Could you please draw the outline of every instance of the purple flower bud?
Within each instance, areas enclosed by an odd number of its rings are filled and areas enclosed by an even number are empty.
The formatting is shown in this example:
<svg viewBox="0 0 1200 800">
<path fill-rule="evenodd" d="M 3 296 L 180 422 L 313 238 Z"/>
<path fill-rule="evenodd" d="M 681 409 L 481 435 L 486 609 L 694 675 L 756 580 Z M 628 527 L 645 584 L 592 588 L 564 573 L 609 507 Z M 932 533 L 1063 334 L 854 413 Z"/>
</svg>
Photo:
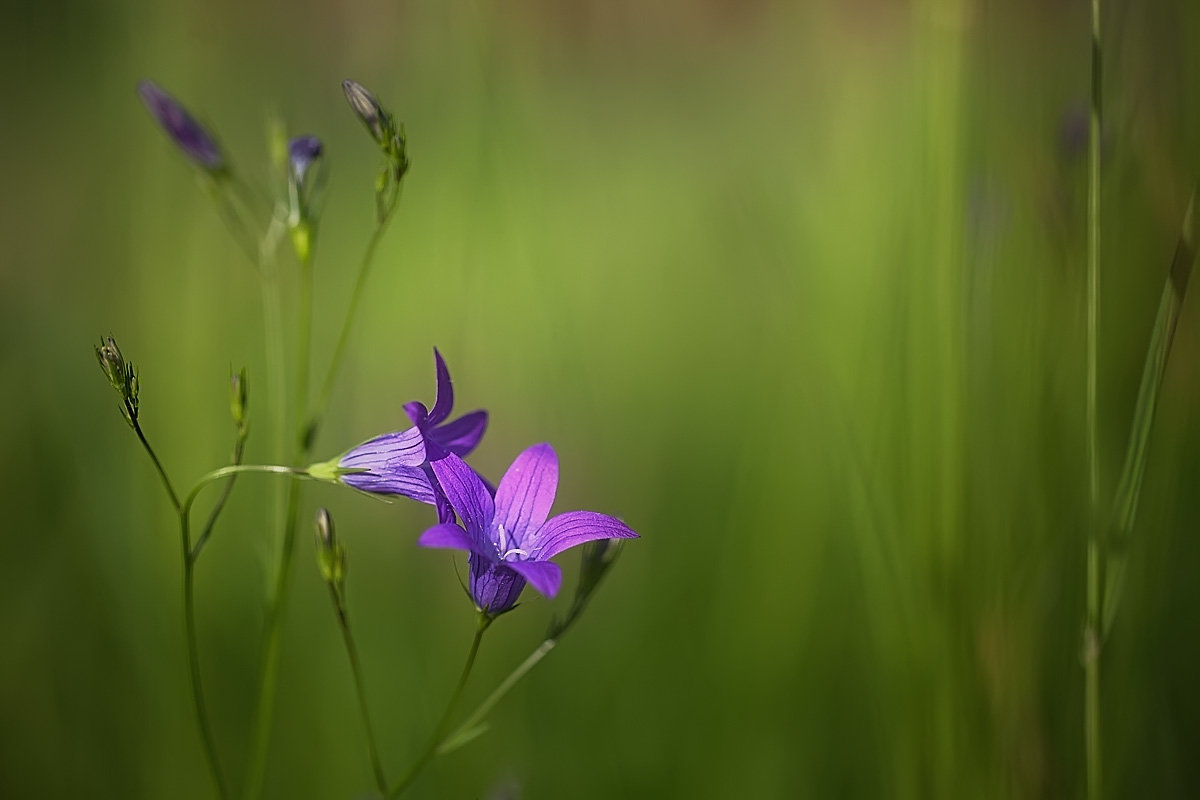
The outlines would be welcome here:
<svg viewBox="0 0 1200 800">
<path fill-rule="evenodd" d="M 181 150 L 198 166 L 211 173 L 221 172 L 225 167 L 224 158 L 213 137 L 172 97 L 150 80 L 143 80 L 138 85 L 138 92 L 144 104 L 159 124 Z"/>
<path fill-rule="evenodd" d="M 293 138 L 288 142 L 288 155 L 292 178 L 298 188 L 303 187 L 305 183 L 305 177 L 309 170 L 323 154 L 323 144 L 316 136 L 306 135 Z"/>
</svg>

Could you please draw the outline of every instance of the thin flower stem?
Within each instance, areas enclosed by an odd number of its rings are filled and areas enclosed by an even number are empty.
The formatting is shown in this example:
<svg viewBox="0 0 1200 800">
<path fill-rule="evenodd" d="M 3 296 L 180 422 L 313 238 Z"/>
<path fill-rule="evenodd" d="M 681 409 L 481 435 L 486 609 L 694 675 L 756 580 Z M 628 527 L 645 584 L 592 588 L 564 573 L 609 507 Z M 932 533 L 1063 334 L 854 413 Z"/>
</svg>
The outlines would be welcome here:
<svg viewBox="0 0 1200 800">
<path fill-rule="evenodd" d="M 488 696 L 465 721 L 449 734 L 442 738 L 437 747 L 437 755 L 447 752 L 447 745 L 459 739 L 478 726 L 495 705 L 536 665 L 557 645 L 558 639 L 546 639 L 511 673 Z"/>
<path fill-rule="evenodd" d="M 184 573 L 184 617 L 188 655 L 189 674 L 197 721 L 204 747 L 206 759 L 219 797 L 228 798 L 228 792 L 221 769 L 207 712 L 201 676 L 195 614 L 194 571 L 195 559 L 192 554 L 190 538 L 190 503 L 179 511 Z"/>
<path fill-rule="evenodd" d="M 153 463 L 176 511 L 180 510 L 180 502 L 177 494 L 164 468 L 145 435 L 137 420 L 131 416 L 131 425 L 137 436 Z"/>
<path fill-rule="evenodd" d="M 478 614 L 475 634 L 458 683 L 436 728 L 425 749 L 405 775 L 387 794 L 387 798 L 395 798 L 401 795 L 411 784 L 437 752 L 439 746 L 445 737 L 455 710 L 464 690 L 475 661 L 483 635 L 494 618 L 482 611 Z"/>
<path fill-rule="evenodd" d="M 308 477 L 308 472 L 302 468 L 279 465 L 247 464 L 227 466 L 211 471 L 200 478 L 192 487 L 181 506 L 181 513 L 189 513 L 192 506 L 201 490 L 210 483 L 235 475 L 247 473 L 257 473 L 286 475 L 300 477 Z"/>
<path fill-rule="evenodd" d="M 357 649 L 352 633 L 347 613 L 341 597 L 334 585 L 329 586 L 337 618 L 352 671 L 360 713 L 366 737 L 376 785 L 382 795 L 387 795 L 387 781 L 380 756 L 376 738 L 371 723 L 364 681 Z"/>
<path fill-rule="evenodd" d="M 286 488 L 285 513 L 278 566 L 264 621 L 263 651 L 260 664 L 252 753 L 247 776 L 246 797 L 253 798 L 262 794 L 277 684 L 283 613 L 290 590 L 291 563 L 293 559 L 300 498 L 299 486 L 292 480 Z M 312 441 L 307 418 L 309 369 L 311 342 L 312 260 L 310 256 L 302 259 L 301 266 L 296 379 L 294 402 L 294 421 L 297 427 L 293 463 L 300 463 L 307 459 Z"/>
<path fill-rule="evenodd" d="M 295 481 L 289 481 L 287 489 L 287 514 L 276 579 L 264 622 L 264 641 L 259 673 L 252 757 L 247 775 L 246 798 L 254 798 L 262 795 L 267 753 L 269 747 L 274 701 L 276 694 L 282 627 L 282 614 L 290 588 L 291 563 L 293 555 L 299 504 L 299 492 Z M 305 474 L 301 469 L 292 474 Z"/>
<path fill-rule="evenodd" d="M 297 430 L 296 452 L 303 457 L 307 456 L 309 450 L 308 421 L 308 408 L 312 330 L 313 267 L 311 257 L 302 260 L 300 267 L 297 354 L 295 395 L 295 422 Z"/>
<path fill-rule="evenodd" d="M 1089 502 L 1086 571 L 1086 620 L 1084 637 L 1085 717 L 1084 724 L 1087 797 L 1091 800 L 1102 800 L 1102 761 L 1100 705 L 1101 601 L 1101 566 L 1103 551 L 1099 527 L 1099 475 L 1097 395 L 1100 278 L 1100 170 L 1102 71 L 1099 0 L 1091 0 L 1092 37 L 1091 46 L 1091 107 L 1089 131 L 1088 232 L 1087 261 L 1087 328 L 1086 415 Z"/>
<path fill-rule="evenodd" d="M 315 437 L 315 433 L 326 410 L 345 351 L 376 251 L 398 204 L 399 192 L 398 189 L 388 208 L 387 212 L 378 222 L 369 241 L 362 260 L 351 297 L 335 347 L 334 352 L 312 412 L 311 422 L 308 427 L 310 437 Z"/>
<path fill-rule="evenodd" d="M 191 550 L 192 561 L 198 559 L 232 491 L 237 475 L 230 476 L 217 500 L 211 510 L 205 525 Z M 244 425 L 239 430 L 233 453 L 232 465 L 237 466 L 241 465 L 244 454 L 245 444 L 248 430 Z"/>
<path fill-rule="evenodd" d="M 155 465 L 180 520 L 181 534 L 181 550 L 184 570 L 183 595 L 185 635 L 189 674 L 195 712 L 207 763 L 219 796 L 224 799 L 228 795 L 216 752 L 215 744 L 208 718 L 200 672 L 198 647 L 195 620 L 194 585 L 194 559 L 191 551 L 189 525 L 189 514 L 195 491 L 182 505 L 166 472 L 135 418 L 131 418 L 131 425 Z"/>
</svg>

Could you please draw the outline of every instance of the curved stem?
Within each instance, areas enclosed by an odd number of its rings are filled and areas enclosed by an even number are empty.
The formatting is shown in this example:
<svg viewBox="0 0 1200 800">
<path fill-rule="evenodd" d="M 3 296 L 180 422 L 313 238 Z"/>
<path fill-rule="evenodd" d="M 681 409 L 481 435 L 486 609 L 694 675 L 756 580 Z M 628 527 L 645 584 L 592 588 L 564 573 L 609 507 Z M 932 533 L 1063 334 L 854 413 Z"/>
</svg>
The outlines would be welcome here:
<svg viewBox="0 0 1200 800">
<path fill-rule="evenodd" d="M 204 487 L 213 482 L 235 475 L 246 473 L 258 473 L 288 475 L 307 478 L 308 474 L 305 469 L 280 465 L 242 464 L 223 467 L 212 471 L 202 476 L 191 489 L 181 505 L 181 514 L 189 513 L 191 508 L 200 492 Z"/>
<path fill-rule="evenodd" d="M 481 611 L 478 616 L 475 634 L 459 681 L 433 734 L 424 750 L 405 775 L 387 794 L 388 799 L 398 797 L 406 790 L 421 771 L 436 754 L 439 746 L 445 737 L 455 710 L 464 690 L 478 652 L 483 635 L 494 618 Z"/>
<path fill-rule="evenodd" d="M 156 469 L 176 511 L 180 510 L 180 502 L 177 494 L 164 468 L 144 434 L 136 418 L 132 418 L 131 424 L 136 434 L 153 463 Z"/>
<path fill-rule="evenodd" d="M 382 795 L 387 795 L 387 782 L 370 718 L 364 682 L 357 649 L 351 630 L 347 614 L 339 592 L 334 585 L 330 584 L 330 591 L 352 671 L 360 713 L 365 732 L 376 785 Z"/>
</svg>

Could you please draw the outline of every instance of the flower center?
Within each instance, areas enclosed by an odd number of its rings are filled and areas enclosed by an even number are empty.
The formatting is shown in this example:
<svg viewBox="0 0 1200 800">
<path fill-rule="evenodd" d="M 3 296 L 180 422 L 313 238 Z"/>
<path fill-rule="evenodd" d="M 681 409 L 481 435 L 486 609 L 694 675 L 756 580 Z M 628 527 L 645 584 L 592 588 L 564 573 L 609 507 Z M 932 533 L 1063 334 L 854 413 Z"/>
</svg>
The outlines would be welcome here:
<svg viewBox="0 0 1200 800">
<path fill-rule="evenodd" d="M 498 540 L 498 545 L 497 549 L 500 555 L 501 560 L 511 560 L 510 556 L 518 555 L 527 558 L 529 554 L 525 550 L 518 548 L 508 548 L 508 535 L 503 525 L 501 524 L 497 526 Z"/>
</svg>

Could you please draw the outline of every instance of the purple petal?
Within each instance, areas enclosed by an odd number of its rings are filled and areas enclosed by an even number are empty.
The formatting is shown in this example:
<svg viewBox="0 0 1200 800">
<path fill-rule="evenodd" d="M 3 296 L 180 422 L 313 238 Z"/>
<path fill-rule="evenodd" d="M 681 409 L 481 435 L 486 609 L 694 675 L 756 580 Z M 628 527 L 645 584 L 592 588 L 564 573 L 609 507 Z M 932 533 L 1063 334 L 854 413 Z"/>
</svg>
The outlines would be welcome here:
<svg viewBox="0 0 1200 800">
<path fill-rule="evenodd" d="M 547 560 L 567 549 L 596 539 L 629 538 L 638 538 L 638 534 L 616 518 L 595 512 L 585 511 L 574 511 L 558 515 L 546 522 L 531 538 L 527 543 L 528 558 L 536 560 Z"/>
<path fill-rule="evenodd" d="M 505 547 L 523 547 L 528 532 L 534 531 L 545 522 L 554 500 L 558 479 L 558 464 L 556 455 L 551 445 L 543 443 L 530 447 L 517 456 L 501 480 L 495 495 L 495 525 L 498 531 L 493 537 L 499 540 L 499 528 L 503 527 Z"/>
<path fill-rule="evenodd" d="M 224 158 L 212 136 L 187 111 L 180 103 L 150 80 L 141 80 L 137 90 L 144 104 L 159 124 L 180 149 L 199 166 L 210 172 L 220 172 L 224 167 Z"/>
<path fill-rule="evenodd" d="M 487 538 L 494 514 L 494 505 L 492 497 L 483 483 L 470 467 L 457 456 L 449 453 L 445 458 L 432 462 L 431 466 L 438 482 L 450 504 L 462 520 L 468 532 L 475 538 Z"/>
<path fill-rule="evenodd" d="M 294 182 L 298 187 L 304 185 L 305 176 L 312 165 L 322 156 L 323 150 L 322 142 L 316 136 L 306 135 L 293 138 L 288 142 L 289 161 Z"/>
<path fill-rule="evenodd" d="M 417 401 L 412 401 L 403 406 L 405 412 L 415 426 L 421 427 L 425 427 L 428 419 L 428 411 L 424 404 Z"/>
<path fill-rule="evenodd" d="M 480 542 L 472 537 L 458 525 L 443 523 L 428 529 L 420 536 L 418 542 L 420 546 L 432 548 L 459 549 L 473 553 L 491 561 L 495 561 L 497 555 L 494 548 L 488 542 Z"/>
<path fill-rule="evenodd" d="M 474 450 L 485 433 L 488 422 L 488 415 L 486 411 L 478 410 L 464 415 L 453 421 L 427 431 L 428 438 L 433 440 L 444 449 L 462 457 Z"/>
<path fill-rule="evenodd" d="M 544 596 L 552 599 L 560 589 L 562 581 L 562 572 L 558 565 L 549 561 L 529 561 L 506 561 L 506 565 L 526 579 L 535 589 Z"/>
<path fill-rule="evenodd" d="M 426 504 L 435 504 L 435 489 L 425 471 L 422 467 L 394 466 L 381 473 L 371 472 L 346 474 L 340 478 L 343 483 L 353 488 L 370 493 L 379 494 L 401 495 Z"/>
<path fill-rule="evenodd" d="M 388 433 L 367 441 L 351 450 L 339 460 L 339 466 L 346 468 L 367 469 L 378 474 L 382 474 L 396 467 L 418 467 L 426 461 L 426 455 L 424 439 L 419 429 L 415 427 L 401 432 Z"/>
<path fill-rule="evenodd" d="M 433 409 L 429 412 L 428 419 L 429 426 L 438 425 L 448 417 L 452 409 L 454 398 L 452 382 L 445 362 L 438 350 L 434 347 L 436 378 L 436 397 Z"/>
<path fill-rule="evenodd" d="M 470 579 L 470 593 L 477 606 L 491 614 L 496 615 L 507 611 L 513 607 L 526 584 L 525 579 L 502 562 L 493 562 L 474 553 L 469 559 Z"/>
</svg>

